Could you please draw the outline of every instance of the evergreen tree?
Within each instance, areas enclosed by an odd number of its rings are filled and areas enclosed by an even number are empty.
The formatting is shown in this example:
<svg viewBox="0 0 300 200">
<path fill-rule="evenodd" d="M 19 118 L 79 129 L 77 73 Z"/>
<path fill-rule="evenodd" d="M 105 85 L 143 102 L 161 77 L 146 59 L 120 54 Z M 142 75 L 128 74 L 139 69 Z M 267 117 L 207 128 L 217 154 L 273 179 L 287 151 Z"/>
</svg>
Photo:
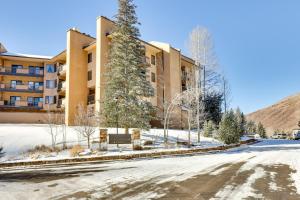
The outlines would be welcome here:
<svg viewBox="0 0 300 200">
<path fill-rule="evenodd" d="M 230 144 L 239 142 L 240 140 L 240 135 L 238 131 L 238 125 L 236 117 L 232 109 L 230 111 L 224 114 L 220 123 L 219 128 L 219 136 L 221 140 L 222 141 L 226 144 Z"/>
<path fill-rule="evenodd" d="M 150 66 L 146 63 L 145 54 L 145 46 L 137 39 L 141 36 L 137 25 L 139 25 L 135 11 L 136 6 L 134 5 L 133 0 L 118 0 L 119 7 L 116 19 L 116 26 L 111 35 L 112 37 L 107 66 L 107 83 L 105 91 L 105 96 L 103 112 L 107 126 L 119 126 L 124 128 L 128 134 L 128 128 L 133 127 L 146 129 L 150 127 L 150 120 L 152 119 L 154 108 L 150 102 L 146 98 L 154 95 L 154 90 L 147 78 L 147 67 Z"/>
<path fill-rule="evenodd" d="M 262 123 L 260 122 L 259 121 L 257 128 L 257 133 L 259 134 L 261 138 L 267 138 L 266 131 Z"/>
<path fill-rule="evenodd" d="M 236 117 L 238 125 L 238 131 L 241 137 L 246 131 L 246 120 L 244 115 L 243 112 L 242 113 L 238 107 L 235 112 Z"/>
<path fill-rule="evenodd" d="M 255 134 L 256 132 L 256 125 L 254 121 L 248 121 L 246 125 L 246 130 L 248 134 Z"/>
<path fill-rule="evenodd" d="M 5 155 L 5 151 L 4 153 L 3 148 L 4 147 L 0 146 L 0 158 L 4 156 Z"/>
<path fill-rule="evenodd" d="M 214 129 L 214 125 L 212 121 L 206 121 L 204 124 L 204 136 L 207 137 L 212 137 Z"/>
<path fill-rule="evenodd" d="M 207 121 L 211 120 L 214 124 L 219 124 L 221 120 L 222 116 L 222 94 L 215 92 L 209 92 L 211 93 L 207 93 L 204 100 L 205 114 L 205 120 Z"/>
</svg>

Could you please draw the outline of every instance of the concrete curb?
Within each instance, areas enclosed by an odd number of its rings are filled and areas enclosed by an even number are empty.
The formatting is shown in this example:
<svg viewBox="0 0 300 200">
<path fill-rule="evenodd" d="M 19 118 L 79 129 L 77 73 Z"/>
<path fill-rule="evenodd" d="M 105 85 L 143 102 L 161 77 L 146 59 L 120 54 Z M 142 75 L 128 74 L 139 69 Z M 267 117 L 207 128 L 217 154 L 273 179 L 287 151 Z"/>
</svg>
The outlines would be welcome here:
<svg viewBox="0 0 300 200">
<path fill-rule="evenodd" d="M 55 164 L 66 164 L 87 162 L 102 161 L 126 160 L 128 160 L 140 158 L 156 158 L 165 156 L 178 155 L 185 155 L 198 153 L 202 153 L 218 151 L 222 151 L 238 147 L 244 144 L 252 144 L 257 142 L 258 141 L 254 139 L 250 139 L 245 141 L 241 141 L 239 144 L 235 144 L 223 146 L 207 148 L 203 149 L 194 149 L 176 150 L 161 152 L 151 152 L 141 153 L 126 155 L 122 155 L 102 156 L 92 157 L 72 158 L 56 160 L 48 160 L 28 161 L 14 162 L 4 163 L 0 163 L 0 168 L 28 166 L 46 165 Z"/>
</svg>

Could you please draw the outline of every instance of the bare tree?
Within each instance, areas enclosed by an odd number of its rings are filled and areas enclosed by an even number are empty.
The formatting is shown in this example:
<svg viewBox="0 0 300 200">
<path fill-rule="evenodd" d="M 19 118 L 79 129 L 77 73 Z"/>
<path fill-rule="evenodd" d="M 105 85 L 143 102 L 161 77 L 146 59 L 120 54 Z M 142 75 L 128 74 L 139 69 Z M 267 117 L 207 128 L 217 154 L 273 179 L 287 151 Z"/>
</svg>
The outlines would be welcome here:
<svg viewBox="0 0 300 200">
<path fill-rule="evenodd" d="M 52 111 L 51 112 L 48 108 L 46 117 L 44 121 L 48 126 L 48 133 L 50 134 L 51 138 L 51 143 L 53 150 L 56 147 L 57 137 L 59 133 L 59 129 L 58 125 L 60 124 L 59 114 Z"/>
<path fill-rule="evenodd" d="M 195 72 L 195 80 L 196 78 L 195 84 L 196 92 L 198 97 L 197 102 L 197 122 L 198 142 L 200 142 L 200 107 L 201 101 L 200 96 L 202 96 L 202 100 L 204 100 L 206 93 L 211 90 L 216 88 L 220 81 L 220 77 L 217 72 L 217 68 L 218 64 L 216 55 L 214 50 L 214 46 L 211 34 L 209 32 L 206 28 L 197 26 L 199 27 L 194 28 L 190 34 L 188 42 L 188 46 L 191 56 L 195 61 L 195 65 L 196 69 Z"/>
<path fill-rule="evenodd" d="M 88 148 L 90 148 L 90 140 L 93 134 L 95 133 L 97 124 L 97 117 L 93 111 L 87 109 L 82 105 L 84 104 L 79 104 L 77 107 L 77 111 L 74 122 L 76 127 L 75 128 L 76 131 L 82 136 L 87 139 Z"/>
<path fill-rule="evenodd" d="M 203 95 L 205 98 L 206 90 L 210 89 L 215 88 L 217 84 L 220 80 L 218 73 L 218 64 L 217 57 L 214 50 L 214 45 L 212 36 L 208 30 L 204 27 L 198 26 L 192 30 L 189 36 L 188 46 L 191 56 L 195 60 L 197 68 L 198 68 L 197 72 L 196 77 L 198 77 L 198 86 L 202 88 Z"/>
<path fill-rule="evenodd" d="M 67 130 L 65 122 L 65 113 L 63 112 L 58 112 L 57 123 L 58 121 L 57 125 L 59 126 L 59 131 L 62 135 L 62 143 L 63 149 L 66 149 L 67 147 Z"/>
<path fill-rule="evenodd" d="M 231 99 L 231 90 L 228 82 L 226 78 L 224 77 L 226 76 L 222 76 L 222 87 L 223 101 L 223 105 L 224 111 L 226 114 L 230 105 Z"/>
</svg>

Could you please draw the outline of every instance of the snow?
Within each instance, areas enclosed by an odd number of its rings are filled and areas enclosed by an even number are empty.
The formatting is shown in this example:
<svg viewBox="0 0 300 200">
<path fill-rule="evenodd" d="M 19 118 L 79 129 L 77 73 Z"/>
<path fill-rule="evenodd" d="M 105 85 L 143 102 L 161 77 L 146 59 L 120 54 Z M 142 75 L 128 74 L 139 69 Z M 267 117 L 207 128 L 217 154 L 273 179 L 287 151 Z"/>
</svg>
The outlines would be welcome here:
<svg viewBox="0 0 300 200">
<path fill-rule="evenodd" d="M 6 154 L 0 161 L 11 161 L 15 160 L 30 161 L 34 159 L 52 160 L 57 159 L 70 158 L 68 150 L 62 151 L 57 154 L 54 153 L 41 155 L 33 155 L 30 157 L 26 152 L 31 149 L 32 149 L 37 145 L 42 145 L 51 146 L 51 138 L 48 126 L 44 124 L 0 124 L 0 147 L 2 145 Z M 108 152 L 102 152 L 92 156 L 107 155 L 124 155 L 145 152 L 155 152 L 163 150 L 168 151 L 176 149 L 186 149 L 188 148 L 177 146 L 175 145 L 177 140 L 182 141 L 188 141 L 188 135 L 187 131 L 179 130 L 169 130 L 168 135 L 168 140 L 172 145 L 166 150 L 163 144 L 164 138 L 164 134 L 162 129 L 152 129 L 148 131 L 143 131 L 141 136 L 142 142 L 151 140 L 155 144 L 152 150 L 132 151 L 132 145 L 120 145 L 120 149 L 115 145 L 108 145 Z M 80 143 L 82 146 L 86 147 L 86 141 L 82 137 L 78 143 L 78 135 L 74 128 L 75 127 L 67 127 L 67 142 L 68 146 Z M 223 145 L 222 143 L 214 139 L 210 138 L 201 137 L 201 144 L 196 148 L 203 148 Z M 191 132 L 191 141 L 195 143 L 197 142 L 197 132 Z M 62 135 L 60 134 L 57 138 L 58 146 L 62 147 Z M 115 133 L 117 129 L 113 128 L 108 129 L 108 133 Z M 92 140 L 98 141 L 98 133 L 95 133 Z M 94 149 L 98 148 L 98 143 L 91 145 Z M 119 129 L 119 133 L 124 133 L 124 129 Z M 82 155 L 89 155 L 85 151 Z"/>
<path fill-rule="evenodd" d="M 23 54 L 19 53 L 5 52 L 6 53 L 1 53 L 0 55 L 7 56 L 13 56 L 22 57 L 37 58 L 46 59 L 50 59 L 54 56 L 47 56 L 39 55 Z"/>
</svg>

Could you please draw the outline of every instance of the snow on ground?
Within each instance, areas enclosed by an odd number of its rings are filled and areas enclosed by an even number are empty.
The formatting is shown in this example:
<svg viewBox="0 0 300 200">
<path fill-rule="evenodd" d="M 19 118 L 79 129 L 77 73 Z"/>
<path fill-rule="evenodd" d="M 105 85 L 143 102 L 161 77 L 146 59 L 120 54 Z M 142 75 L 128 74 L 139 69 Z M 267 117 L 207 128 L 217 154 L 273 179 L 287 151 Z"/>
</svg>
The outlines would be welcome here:
<svg viewBox="0 0 300 200">
<path fill-rule="evenodd" d="M 6 153 L 4 158 L 3 156 L 0 161 L 17 160 L 31 160 L 32 158 L 28 157 L 27 151 L 34 148 L 37 145 L 43 145 L 51 146 L 51 138 L 48 126 L 43 124 L 0 124 L 0 146 L 3 146 Z M 162 144 L 164 137 L 163 129 L 150 129 L 152 130 L 142 132 L 142 142 L 149 140 L 153 141 L 155 145 L 153 150 L 144 150 L 147 151 L 157 151 L 164 148 Z M 120 149 L 115 145 L 108 145 L 108 152 L 103 152 L 100 154 L 112 155 L 119 154 L 140 153 L 141 151 L 132 152 L 132 145 L 120 145 Z M 86 143 L 85 138 L 79 137 L 74 127 L 67 127 L 67 144 L 70 145 L 80 144 L 86 147 Z M 174 144 L 178 141 L 188 141 L 188 132 L 181 130 L 168 130 L 168 141 Z M 222 143 L 214 139 L 210 138 L 201 137 L 201 142 L 198 148 L 218 146 L 222 145 Z M 57 153 L 52 153 L 45 156 L 40 156 L 39 159 L 53 159 L 68 158 L 69 154 L 68 150 Z M 191 142 L 197 143 L 197 132 L 191 132 Z M 57 142 L 58 146 L 62 146 L 62 136 L 60 133 L 57 137 Z M 96 132 L 93 137 L 93 141 L 98 141 L 98 132 Z M 116 133 L 116 128 L 108 129 L 108 133 Z M 171 149 L 178 148 L 183 148 L 174 145 L 169 148 Z M 99 146 L 96 142 L 93 146 L 94 150 Z M 124 133 L 124 129 L 119 129 L 119 133 Z"/>
</svg>

